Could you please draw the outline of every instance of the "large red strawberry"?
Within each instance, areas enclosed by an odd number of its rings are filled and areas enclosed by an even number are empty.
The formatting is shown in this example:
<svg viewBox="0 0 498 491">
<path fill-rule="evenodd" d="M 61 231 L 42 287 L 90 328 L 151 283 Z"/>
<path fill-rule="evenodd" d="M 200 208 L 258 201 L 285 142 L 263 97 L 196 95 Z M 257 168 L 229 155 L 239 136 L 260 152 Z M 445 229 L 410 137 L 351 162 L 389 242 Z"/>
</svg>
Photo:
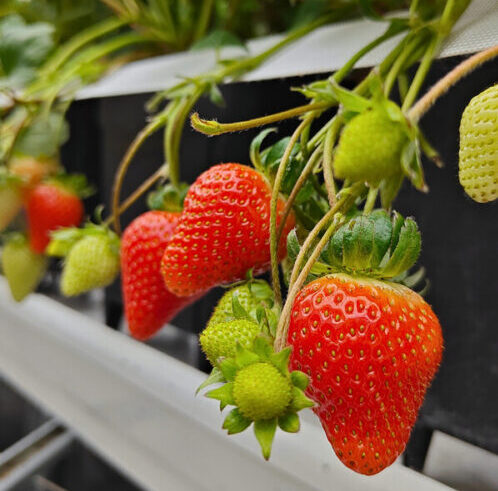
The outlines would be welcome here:
<svg viewBox="0 0 498 491">
<path fill-rule="evenodd" d="M 441 327 L 431 308 L 419 295 L 403 285 L 365 277 L 368 271 L 380 275 L 383 270 L 389 278 L 412 264 L 420 248 L 420 240 L 413 242 L 416 235 L 411 221 L 406 220 L 400 231 L 396 219 L 391 230 L 378 226 L 383 238 L 377 232 L 373 244 L 378 258 L 373 265 L 362 261 L 362 252 L 355 256 L 347 249 L 358 244 L 356 232 L 364 235 L 369 223 L 382 223 L 369 218 L 361 217 L 343 229 L 333 241 L 329 253 L 335 255 L 336 263 L 342 257 L 344 263 L 361 267 L 355 275 L 336 273 L 315 280 L 303 288 L 294 301 L 287 340 L 293 348 L 289 367 L 306 372 L 312 380 L 306 394 L 317 403 L 315 410 L 337 455 L 345 465 L 359 473 L 374 474 L 388 466 L 403 452 L 425 394 L 441 361 L 443 342 Z M 389 262 L 379 263 L 384 256 L 385 248 L 383 241 L 391 250 Z M 371 258 L 373 249 L 367 245 L 365 255 Z"/>
<path fill-rule="evenodd" d="M 179 221 L 180 213 L 160 211 L 149 211 L 139 216 L 128 226 L 123 235 L 121 245 L 122 284 L 126 316 L 130 332 L 137 339 L 146 339 L 154 334 L 183 308 L 198 298 L 198 296 L 179 298 L 166 288 L 160 272 L 160 263 L 165 249 Z"/>
<path fill-rule="evenodd" d="M 38 253 L 43 253 L 50 241 L 50 232 L 65 227 L 70 227 L 79 225 L 83 217 L 84 211 L 82 202 L 77 192 L 69 185 L 56 180 L 43 183 L 36 186 L 29 195 L 26 206 L 27 212 L 29 236 L 29 240 L 32 250 Z"/>
<path fill-rule="evenodd" d="M 271 189 L 265 177 L 252 168 L 236 163 L 218 164 L 200 175 L 190 188 L 185 199 L 183 212 L 178 227 L 165 252 L 162 263 L 162 271 L 166 285 L 170 290 L 180 296 L 187 296 L 206 291 L 215 286 L 236 281 L 244 278 L 247 272 L 251 269 L 257 274 L 267 270 L 270 263 L 269 230 Z M 279 258 L 285 257 L 286 235 L 295 223 L 291 216 L 287 221 L 279 246 Z M 284 202 L 279 199 L 278 206 L 279 217 L 283 209 Z"/>
</svg>

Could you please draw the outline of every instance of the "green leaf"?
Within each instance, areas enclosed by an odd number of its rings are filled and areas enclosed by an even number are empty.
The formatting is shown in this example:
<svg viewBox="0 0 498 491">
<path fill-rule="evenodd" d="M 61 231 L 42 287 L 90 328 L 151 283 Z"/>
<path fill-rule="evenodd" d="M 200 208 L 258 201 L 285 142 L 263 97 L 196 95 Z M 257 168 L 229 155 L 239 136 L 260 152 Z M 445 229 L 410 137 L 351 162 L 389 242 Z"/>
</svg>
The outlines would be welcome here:
<svg viewBox="0 0 498 491">
<path fill-rule="evenodd" d="M 251 420 L 243 416 L 240 412 L 238 408 L 234 408 L 227 416 L 224 421 L 223 425 L 223 429 L 227 430 L 228 434 L 230 435 L 239 433 L 245 430 L 252 422 Z"/>
<path fill-rule="evenodd" d="M 273 295 L 272 289 L 266 281 L 262 280 L 256 280 L 249 283 L 249 288 L 253 297 L 258 300 L 264 301 L 272 299 Z"/>
<path fill-rule="evenodd" d="M 421 236 L 416 223 L 413 219 L 407 218 L 404 222 L 399 235 L 399 239 L 395 249 L 391 252 L 391 256 L 387 264 L 383 267 L 382 272 L 384 277 L 395 277 L 411 268 L 417 260 L 421 249 Z"/>
<path fill-rule="evenodd" d="M 270 358 L 271 361 L 284 376 L 288 375 L 288 364 L 291 351 L 291 347 L 286 347 L 279 352 L 271 355 Z"/>
<path fill-rule="evenodd" d="M 16 15 L 12 15 L 0 20 L 0 76 L 0 88 L 7 87 L 14 89 L 20 89 L 36 77 L 36 69 L 47 57 L 53 47 L 53 26 L 47 23 L 36 22 L 31 24 L 26 24 L 22 17 Z"/>
<path fill-rule="evenodd" d="M 259 361 L 258 355 L 244 348 L 239 344 L 237 344 L 236 351 L 235 362 L 239 368 L 244 368 L 244 367 Z"/>
<path fill-rule="evenodd" d="M 281 429 L 286 432 L 293 433 L 297 433 L 300 428 L 300 422 L 299 417 L 295 412 L 290 412 L 278 418 L 278 424 Z"/>
<path fill-rule="evenodd" d="M 380 192 L 381 204 L 384 209 L 388 209 L 391 207 L 392 203 L 398 194 L 403 182 L 405 177 L 403 173 L 400 172 L 392 176 L 383 180 L 380 186 Z"/>
<path fill-rule="evenodd" d="M 243 41 L 237 36 L 231 32 L 223 30 L 214 30 L 206 36 L 193 44 L 190 49 L 193 51 L 208 49 L 220 49 L 224 47 L 231 46 L 239 47 L 247 51 L 247 48 Z"/>
<path fill-rule="evenodd" d="M 392 235 L 390 248 L 391 254 L 397 246 L 399 239 L 401 229 L 404 223 L 404 217 L 396 211 L 394 210 L 392 220 Z"/>
<path fill-rule="evenodd" d="M 309 377 L 304 373 L 298 370 L 293 370 L 290 375 L 292 383 L 295 386 L 303 391 L 306 389 L 309 383 Z"/>
<path fill-rule="evenodd" d="M 242 305 L 238 299 L 238 296 L 235 292 L 232 296 L 232 310 L 233 314 L 236 319 L 243 319 L 252 320 L 248 313 Z"/>
<path fill-rule="evenodd" d="M 388 251 L 391 241 L 392 231 L 392 223 L 389 215 L 383 210 L 375 210 L 369 215 L 374 224 L 373 247 L 371 259 L 371 265 L 373 268 L 377 268 Z"/>
<path fill-rule="evenodd" d="M 264 459 L 268 460 L 271 454 L 271 449 L 277 426 L 277 419 L 276 418 L 269 420 L 259 420 L 254 422 L 254 433 L 260 445 Z"/>
<path fill-rule="evenodd" d="M 278 324 L 279 319 L 277 315 L 274 310 L 265 307 L 265 311 L 270 331 L 270 335 L 275 338 L 276 331 Z"/>
<path fill-rule="evenodd" d="M 228 405 L 236 405 L 235 401 L 233 397 L 233 383 L 225 383 L 224 385 L 205 394 L 206 397 L 218 400 L 220 401 L 220 410 L 222 410 Z"/>
<path fill-rule="evenodd" d="M 373 252 L 374 232 L 374 222 L 369 216 L 360 216 L 350 221 L 344 228 L 343 247 L 343 264 L 349 268 L 355 270 L 364 270 L 368 268 L 370 264 L 370 259 Z"/>
<path fill-rule="evenodd" d="M 223 377 L 228 381 L 230 382 L 234 380 L 237 372 L 238 368 L 235 362 L 232 358 L 226 358 L 228 359 L 223 359 L 219 364 L 219 368 L 222 373 Z"/>
<path fill-rule="evenodd" d="M 223 374 L 219 369 L 215 367 L 211 372 L 204 382 L 197 388 L 195 393 L 196 395 L 202 390 L 208 386 L 213 384 L 225 382 L 225 378 Z"/>
<path fill-rule="evenodd" d="M 334 96 L 339 102 L 346 110 L 351 111 L 358 113 L 364 112 L 372 106 L 372 102 L 369 100 L 342 87 L 338 84 L 332 79 L 330 79 L 330 82 Z"/>
<path fill-rule="evenodd" d="M 298 240 L 297 235 L 296 229 L 294 227 L 289 233 L 287 237 L 287 251 L 289 260 L 293 263 L 296 259 L 300 251 L 301 247 Z"/>
<path fill-rule="evenodd" d="M 420 152 L 416 140 L 410 140 L 403 148 L 401 156 L 401 167 L 404 173 L 418 190 L 425 192 L 427 192 L 428 188 L 425 182 L 420 156 Z"/>
<path fill-rule="evenodd" d="M 39 115 L 32 123 L 21 131 L 16 141 L 14 149 L 16 153 L 28 155 L 35 157 L 50 157 L 56 155 L 60 147 L 67 139 L 69 135 L 69 127 L 62 114 L 54 112 L 50 112 L 47 116 Z"/>
<path fill-rule="evenodd" d="M 291 404 L 289 410 L 293 412 L 297 412 L 305 408 L 313 407 L 315 403 L 304 394 L 303 390 L 295 386 L 293 388 L 293 396 Z"/>
<path fill-rule="evenodd" d="M 220 107 L 224 107 L 226 105 L 222 94 L 218 86 L 214 83 L 212 83 L 209 88 L 209 97 L 211 101 L 214 104 Z"/>
<path fill-rule="evenodd" d="M 273 352 L 272 347 L 267 339 L 259 335 L 254 341 L 253 346 L 253 351 L 263 360 L 269 360 L 270 356 Z"/>
<path fill-rule="evenodd" d="M 263 162 L 262 164 L 260 149 L 263 142 L 267 135 L 273 132 L 277 132 L 277 128 L 267 128 L 260 132 L 252 141 L 250 145 L 250 158 L 251 162 L 256 169 L 261 170 L 263 169 Z"/>
<path fill-rule="evenodd" d="M 183 204 L 187 193 L 189 189 L 189 185 L 185 183 L 180 183 L 177 187 L 169 183 L 148 194 L 147 201 L 148 207 L 152 210 L 156 210 L 176 212 L 181 212 L 183 209 Z"/>
</svg>

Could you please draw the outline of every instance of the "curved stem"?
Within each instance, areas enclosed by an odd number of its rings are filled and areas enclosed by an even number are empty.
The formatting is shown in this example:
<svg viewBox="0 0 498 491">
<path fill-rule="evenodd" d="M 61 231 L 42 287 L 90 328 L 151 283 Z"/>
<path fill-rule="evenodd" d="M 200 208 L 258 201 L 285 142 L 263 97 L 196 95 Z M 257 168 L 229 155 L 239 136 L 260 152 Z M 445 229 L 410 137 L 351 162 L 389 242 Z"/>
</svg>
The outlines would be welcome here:
<svg viewBox="0 0 498 491">
<path fill-rule="evenodd" d="M 321 253 L 326 244 L 334 232 L 341 223 L 341 217 L 336 215 L 339 213 L 343 214 L 352 206 L 357 198 L 364 192 L 365 186 L 361 183 L 357 183 L 351 188 L 345 191 L 343 195 L 336 204 L 322 219 L 309 234 L 300 251 L 294 265 L 289 286 L 289 292 L 279 320 L 274 346 L 275 351 L 279 351 L 285 347 L 286 343 L 290 314 L 295 298 L 302 287 L 314 263 Z M 314 248 L 312 253 L 301 271 L 297 274 L 300 269 L 300 265 L 308 253 L 313 243 L 325 225 L 327 225 L 332 219 L 333 222 Z"/>
<path fill-rule="evenodd" d="M 285 224 L 296 198 L 299 192 L 321 157 L 323 150 L 323 146 L 318 146 L 308 160 L 293 188 L 285 204 L 285 206 L 281 216 L 281 220 L 277 232 L 277 243 L 279 243 Z"/>
<path fill-rule="evenodd" d="M 439 36 L 435 35 L 431 41 L 424 55 L 402 104 L 402 110 L 405 111 L 413 104 L 422 85 L 431 66 L 437 51 L 441 44 L 441 39 Z"/>
<path fill-rule="evenodd" d="M 199 117 L 198 113 L 194 113 L 191 117 L 191 124 L 194 129 L 209 136 L 222 135 L 220 134 L 247 130 L 253 128 L 270 124 L 280 121 L 297 117 L 308 112 L 320 110 L 324 110 L 334 105 L 329 102 L 318 102 L 296 107 L 291 109 L 276 113 L 266 116 L 239 122 L 227 123 L 219 123 L 213 120 L 205 120 Z"/>
<path fill-rule="evenodd" d="M 208 28 L 211 15 L 213 8 L 214 0 L 204 0 L 202 3 L 201 12 L 200 12 L 196 28 L 193 39 L 195 42 L 204 36 Z"/>
<path fill-rule="evenodd" d="M 498 56 L 498 44 L 470 57 L 458 65 L 440 80 L 421 98 L 417 102 L 408 112 L 408 116 L 412 121 L 417 122 L 432 106 L 438 98 L 442 96 L 454 85 L 461 79 L 466 76 L 482 64 Z"/>
<path fill-rule="evenodd" d="M 118 214 L 121 215 L 131 206 L 159 180 L 161 179 L 165 179 L 168 177 L 169 169 L 168 165 L 165 164 L 158 169 L 145 181 L 123 202 L 121 204 L 118 209 Z M 105 225 L 109 225 L 114 218 L 112 214 L 102 223 Z"/>
<path fill-rule="evenodd" d="M 120 234 L 119 208 L 119 203 L 122 185 L 127 171 L 131 163 L 133 158 L 138 150 L 150 135 L 164 125 L 167 119 L 167 113 L 161 113 L 161 117 L 157 117 L 144 128 L 140 132 L 129 147 L 119 166 L 115 176 L 113 187 L 112 203 L 111 208 L 115 233 Z"/>
<path fill-rule="evenodd" d="M 283 177 L 293 149 L 297 141 L 304 130 L 316 116 L 313 112 L 305 118 L 298 126 L 292 135 L 281 159 L 273 185 L 270 206 L 270 248 L 271 266 L 272 284 L 276 305 L 281 305 L 282 299 L 280 285 L 278 259 L 278 248 L 276 222 L 277 220 L 277 210 L 279 195 Z"/>
<path fill-rule="evenodd" d="M 333 148 L 337 138 L 338 134 L 343 122 L 343 118 L 339 115 L 336 115 L 333 119 L 333 123 L 330 127 L 325 137 L 324 143 L 323 171 L 329 204 L 332 209 L 336 203 L 336 191 L 333 173 Z"/>
<path fill-rule="evenodd" d="M 169 163 L 170 169 L 170 179 L 173 185 L 177 187 L 180 181 L 180 167 L 179 156 L 180 144 L 186 118 L 194 105 L 204 92 L 203 86 L 198 86 L 195 91 L 184 100 L 180 104 L 175 110 L 171 119 L 168 123 L 165 136 L 165 160 Z"/>
<path fill-rule="evenodd" d="M 373 187 L 369 189 L 364 207 L 364 214 L 368 215 L 369 214 L 371 213 L 375 206 L 379 190 L 379 188 L 378 187 L 374 188 Z"/>
</svg>

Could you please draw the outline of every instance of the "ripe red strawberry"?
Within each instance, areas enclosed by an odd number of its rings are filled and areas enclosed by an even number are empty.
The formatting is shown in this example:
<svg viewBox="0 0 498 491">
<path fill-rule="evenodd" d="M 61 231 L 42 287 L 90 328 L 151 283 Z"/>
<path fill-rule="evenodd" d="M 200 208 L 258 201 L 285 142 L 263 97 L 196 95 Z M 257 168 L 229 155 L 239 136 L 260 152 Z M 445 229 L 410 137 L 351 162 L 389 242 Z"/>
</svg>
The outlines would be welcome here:
<svg viewBox="0 0 498 491">
<path fill-rule="evenodd" d="M 312 382 L 305 393 L 317 403 L 315 410 L 337 455 L 346 466 L 361 474 L 375 474 L 391 464 L 403 451 L 426 391 L 441 361 L 443 340 L 439 322 L 429 305 L 416 293 L 402 285 L 341 274 L 336 274 L 317 279 L 302 289 L 294 302 L 288 335 L 288 343 L 293 346 L 290 363 L 290 369 L 302 370 L 310 376 Z"/>
<path fill-rule="evenodd" d="M 57 230 L 59 228 L 77 226 L 83 218 L 84 210 L 82 202 L 79 196 L 70 187 L 56 181 L 49 182 L 40 184 L 33 189 L 28 198 L 26 208 L 27 212 L 30 247 L 37 253 L 43 253 L 50 241 L 50 232 Z"/>
<path fill-rule="evenodd" d="M 165 249 L 176 227 L 181 214 L 175 212 L 149 211 L 136 218 L 127 228 L 122 237 L 121 252 L 122 285 L 124 300 L 125 312 L 130 332 L 135 338 L 144 340 L 152 336 L 167 322 L 186 306 L 200 297 L 187 297 L 179 298 L 166 288 L 160 272 L 160 263 Z"/>
<path fill-rule="evenodd" d="M 165 252 L 162 263 L 162 272 L 167 288 L 180 296 L 187 296 L 206 291 L 215 286 L 243 279 L 251 267 L 256 275 L 268 269 L 270 263 L 269 230 L 271 189 L 265 177 L 252 168 L 234 163 L 218 164 L 200 175 L 196 181 L 190 188 L 185 199 L 183 212 L 178 227 Z M 279 246 L 279 258 L 286 257 L 286 235 L 295 223 L 291 216 L 287 221 Z M 279 216 L 285 203 L 279 199 L 278 208 Z"/>
</svg>

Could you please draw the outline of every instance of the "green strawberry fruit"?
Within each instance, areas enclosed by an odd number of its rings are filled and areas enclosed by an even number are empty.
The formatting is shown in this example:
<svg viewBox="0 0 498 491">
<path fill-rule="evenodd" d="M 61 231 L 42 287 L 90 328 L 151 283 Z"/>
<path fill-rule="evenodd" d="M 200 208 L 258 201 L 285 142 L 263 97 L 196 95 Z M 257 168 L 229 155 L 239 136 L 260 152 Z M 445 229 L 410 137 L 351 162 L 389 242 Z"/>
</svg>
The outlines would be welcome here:
<svg viewBox="0 0 498 491">
<path fill-rule="evenodd" d="M 280 416 L 284 414 L 290 403 L 292 398 L 292 385 L 289 378 L 284 376 L 273 364 L 266 362 L 260 362 L 248 366 L 240 370 L 235 377 L 233 389 L 233 396 L 236 404 L 243 416 L 252 420 L 265 420 Z"/>
<path fill-rule="evenodd" d="M 360 114 L 347 123 L 342 132 L 334 157 L 334 173 L 337 178 L 365 182 L 377 187 L 381 180 L 392 176 L 400 172 L 400 165 L 402 149 L 408 140 L 404 124 L 392 120 L 383 108 L 374 108 Z"/>
<path fill-rule="evenodd" d="M 272 442 L 278 426 L 285 432 L 295 433 L 299 431 L 300 425 L 298 412 L 315 404 L 304 394 L 309 382 L 308 376 L 297 370 L 289 372 L 288 366 L 291 349 L 287 347 L 278 353 L 274 352 L 272 339 L 264 336 L 257 336 L 249 348 L 237 344 L 234 357 L 222 359 L 201 388 L 215 383 L 224 385 L 208 392 L 205 396 L 220 401 L 220 410 L 229 405 L 236 407 L 227 414 L 222 427 L 230 434 L 240 433 L 253 424 L 255 435 L 261 447 L 262 453 L 266 460 L 270 457 Z"/>
<path fill-rule="evenodd" d="M 207 327 L 213 324 L 218 324 L 221 322 L 226 322 L 234 319 L 235 317 L 233 313 L 233 296 L 235 295 L 241 306 L 248 312 L 255 308 L 258 302 L 252 293 L 250 283 L 245 283 L 229 290 L 222 296 L 214 310 L 212 315 L 207 325 Z"/>
<path fill-rule="evenodd" d="M 260 331 L 260 327 L 255 322 L 244 319 L 239 319 L 226 322 L 216 322 L 210 321 L 207 328 L 200 334 L 200 343 L 203 351 L 210 362 L 213 366 L 217 366 L 219 358 L 233 357 L 235 355 L 237 343 L 245 347 L 250 346 Z"/>
<path fill-rule="evenodd" d="M 465 191 L 473 200 L 482 203 L 493 201 L 498 198 L 498 85 L 494 85 L 473 98 L 464 110 L 460 125 L 459 176 L 459 180 Z"/>
<path fill-rule="evenodd" d="M 61 281 L 61 291 L 64 296 L 74 296 L 85 292 L 95 288 L 101 288 L 107 286 L 113 282 L 118 274 L 120 269 L 119 244 L 116 236 L 111 232 L 92 235 L 86 235 L 71 248 L 66 258 Z"/>
<path fill-rule="evenodd" d="M 2 267 L 13 297 L 16 301 L 20 302 L 30 293 L 36 289 L 45 272 L 47 265 L 47 259 L 42 255 L 33 252 L 30 248 L 26 237 L 20 234 L 15 234 L 8 240 L 3 249 L 2 254 Z"/>
</svg>

